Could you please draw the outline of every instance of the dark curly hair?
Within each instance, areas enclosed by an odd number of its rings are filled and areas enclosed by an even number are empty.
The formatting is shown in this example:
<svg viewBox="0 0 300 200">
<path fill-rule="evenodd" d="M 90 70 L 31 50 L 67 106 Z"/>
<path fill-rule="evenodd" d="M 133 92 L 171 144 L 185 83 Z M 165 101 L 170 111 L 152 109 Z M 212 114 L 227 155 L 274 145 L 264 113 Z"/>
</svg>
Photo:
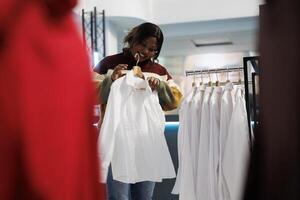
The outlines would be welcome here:
<svg viewBox="0 0 300 200">
<path fill-rule="evenodd" d="M 154 56 L 154 60 L 155 58 L 156 60 L 160 53 L 163 42 L 163 38 L 164 40 L 163 34 L 160 28 L 156 25 L 152 23 L 146 22 L 147 23 L 143 23 L 135 27 L 125 36 L 124 40 L 124 44 L 127 45 L 128 48 L 132 48 L 134 46 L 133 45 L 141 43 L 146 39 L 150 37 L 155 37 L 157 40 L 157 51 Z"/>
</svg>

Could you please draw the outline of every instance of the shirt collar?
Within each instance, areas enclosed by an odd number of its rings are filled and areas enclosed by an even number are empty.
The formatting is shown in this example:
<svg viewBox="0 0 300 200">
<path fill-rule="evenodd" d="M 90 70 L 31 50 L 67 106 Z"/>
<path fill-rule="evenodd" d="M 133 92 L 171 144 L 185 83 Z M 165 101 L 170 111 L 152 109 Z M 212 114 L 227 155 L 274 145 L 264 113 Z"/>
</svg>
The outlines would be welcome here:
<svg viewBox="0 0 300 200">
<path fill-rule="evenodd" d="M 134 88 L 134 89 L 141 90 L 151 90 L 149 86 L 148 81 L 145 80 L 135 76 L 134 77 L 133 70 L 129 70 L 131 71 L 127 72 L 126 77 L 126 84 Z"/>
</svg>

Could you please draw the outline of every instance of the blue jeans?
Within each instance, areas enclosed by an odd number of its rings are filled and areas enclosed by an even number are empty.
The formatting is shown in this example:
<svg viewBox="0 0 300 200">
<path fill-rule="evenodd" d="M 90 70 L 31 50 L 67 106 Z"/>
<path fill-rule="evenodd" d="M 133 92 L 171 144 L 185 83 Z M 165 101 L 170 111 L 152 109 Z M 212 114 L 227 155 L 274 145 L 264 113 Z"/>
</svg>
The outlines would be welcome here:
<svg viewBox="0 0 300 200">
<path fill-rule="evenodd" d="M 111 166 L 109 169 L 107 180 L 107 192 L 108 200 L 152 200 L 152 197 L 155 185 L 155 182 L 146 181 L 133 184 L 124 183 L 114 180 L 113 181 Z"/>
</svg>

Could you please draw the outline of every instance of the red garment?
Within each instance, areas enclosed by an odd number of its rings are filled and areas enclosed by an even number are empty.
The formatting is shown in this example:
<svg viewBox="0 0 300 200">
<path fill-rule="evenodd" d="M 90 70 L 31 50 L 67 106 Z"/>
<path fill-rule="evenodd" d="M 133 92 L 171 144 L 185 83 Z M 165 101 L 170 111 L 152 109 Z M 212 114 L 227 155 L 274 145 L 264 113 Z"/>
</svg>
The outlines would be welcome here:
<svg viewBox="0 0 300 200">
<path fill-rule="evenodd" d="M 103 192 L 99 183 L 96 141 L 96 134 L 92 126 L 94 97 L 87 57 L 71 18 L 70 11 L 76 1 L 72 0 L 0 0 L 0 7 L 0 200 L 16 199 L 79 200 L 86 200 L 101 199 Z"/>
</svg>

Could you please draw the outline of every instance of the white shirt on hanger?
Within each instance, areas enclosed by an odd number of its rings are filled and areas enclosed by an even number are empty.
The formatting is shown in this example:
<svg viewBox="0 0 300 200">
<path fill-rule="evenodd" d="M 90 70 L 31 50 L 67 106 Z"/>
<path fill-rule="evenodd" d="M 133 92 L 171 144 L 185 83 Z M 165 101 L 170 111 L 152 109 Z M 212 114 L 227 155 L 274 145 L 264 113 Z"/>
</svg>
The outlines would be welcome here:
<svg viewBox="0 0 300 200">
<path fill-rule="evenodd" d="M 195 95 L 192 101 L 190 112 L 189 114 L 191 119 L 191 139 L 190 137 L 191 145 L 191 154 L 192 158 L 193 172 L 194 182 L 196 183 L 197 179 L 197 174 L 199 151 L 200 130 L 201 120 L 202 107 L 205 89 L 207 87 L 204 85 L 200 85 L 197 90 Z M 196 188 L 196 184 L 195 185 Z"/>
<path fill-rule="evenodd" d="M 134 183 L 142 181 L 152 181 L 159 182 L 164 178 L 171 178 L 175 177 L 175 172 L 164 134 L 165 117 L 159 102 L 157 92 L 152 92 L 147 81 L 134 76 L 132 71 L 125 76 L 118 79 L 112 84 L 104 117 L 98 140 L 98 151 L 101 162 L 101 170 L 102 178 L 101 182 L 106 182 L 107 174 L 110 163 L 112 168 L 113 179 L 126 183 Z"/>
<path fill-rule="evenodd" d="M 218 198 L 218 173 L 219 151 L 219 145 L 220 123 L 220 108 L 221 102 L 222 88 L 217 86 L 215 87 L 214 87 L 210 102 L 210 126 L 209 130 L 210 134 L 209 147 L 209 169 L 210 191 L 210 200 L 217 200 Z"/>
<path fill-rule="evenodd" d="M 195 185 L 194 181 L 192 160 L 191 149 L 191 122 L 192 124 L 191 117 L 191 107 L 192 101 L 197 91 L 195 86 L 188 94 L 181 104 L 179 111 L 179 118 L 180 124 L 179 122 L 178 139 L 178 156 L 179 164 L 176 181 L 174 187 L 172 191 L 173 194 L 179 194 L 179 199 L 182 200 L 188 199 L 191 200 L 196 200 L 195 191 Z"/>
<path fill-rule="evenodd" d="M 233 109 L 233 102 L 232 97 L 233 83 L 229 82 L 224 86 L 221 102 L 220 115 L 220 132 L 219 149 L 220 153 L 219 154 L 219 180 L 218 178 L 219 184 L 218 182 L 219 188 L 219 199 L 222 200 L 230 200 L 228 188 L 228 187 L 225 181 L 224 183 L 223 163 L 222 165 L 224 154 L 225 145 L 226 143 L 228 134 L 228 130 Z"/>
<path fill-rule="evenodd" d="M 239 86 L 236 90 L 235 98 L 236 100 L 233 110 L 228 131 L 227 141 L 226 142 L 223 161 L 223 166 L 224 178 L 226 183 L 228 187 L 230 198 L 232 200 L 238 200 L 242 199 L 242 194 L 243 194 L 245 179 L 247 174 L 249 155 L 250 157 L 250 146 L 249 133 L 247 119 L 247 115 L 244 96 L 244 90 L 242 86 Z"/>
<path fill-rule="evenodd" d="M 212 87 L 207 87 L 205 90 L 202 108 L 201 119 L 200 131 L 199 150 L 198 167 L 197 174 L 197 178 L 196 189 L 197 187 L 196 195 L 198 200 L 209 200 L 210 198 L 210 188 L 209 183 L 210 185 L 209 176 L 209 152 L 210 130 L 210 100 L 213 89 Z"/>
</svg>

